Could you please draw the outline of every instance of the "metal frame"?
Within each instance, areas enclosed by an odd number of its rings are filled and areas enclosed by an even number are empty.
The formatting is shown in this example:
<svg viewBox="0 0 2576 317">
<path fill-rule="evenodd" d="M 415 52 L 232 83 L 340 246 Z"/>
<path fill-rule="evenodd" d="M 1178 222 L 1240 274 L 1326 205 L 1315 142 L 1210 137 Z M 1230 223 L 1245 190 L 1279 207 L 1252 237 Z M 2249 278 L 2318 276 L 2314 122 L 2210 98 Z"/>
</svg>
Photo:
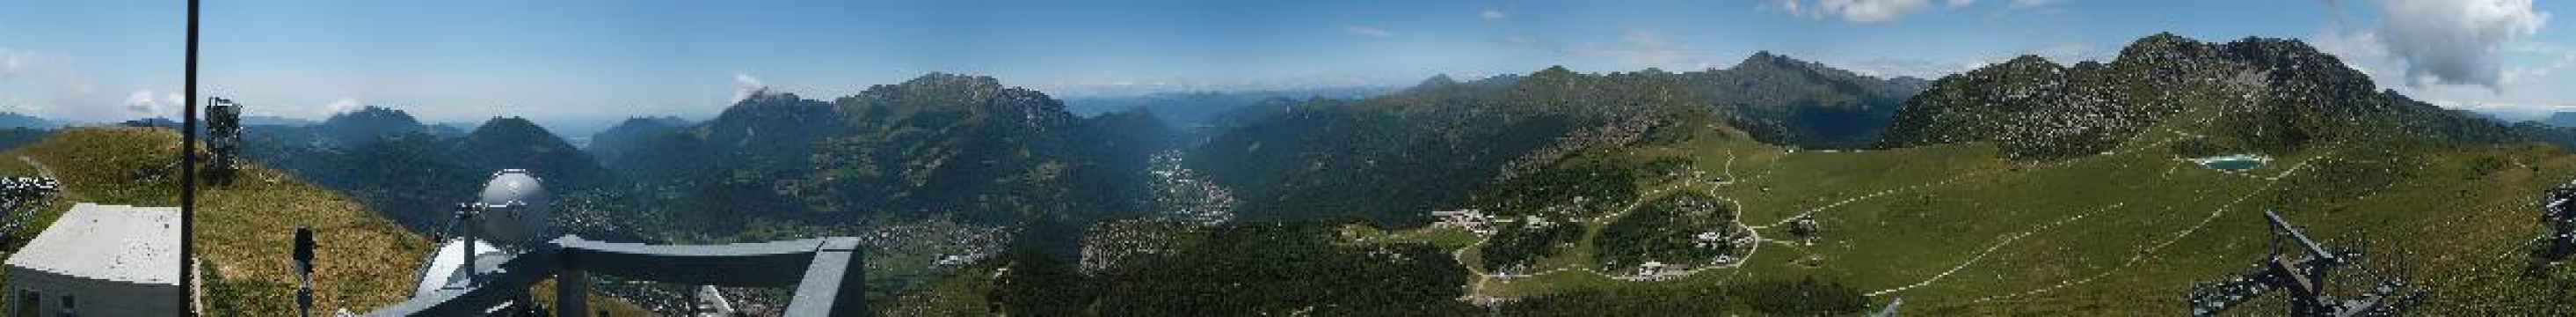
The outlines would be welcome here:
<svg viewBox="0 0 2576 317">
<path fill-rule="evenodd" d="M 206 144 L 211 155 L 205 166 L 212 176 L 209 181 L 216 184 L 228 184 L 237 174 L 241 159 L 239 156 L 242 149 L 242 134 L 241 114 L 243 107 L 234 101 L 219 97 L 208 97 L 205 115 L 207 129 Z"/>
<path fill-rule="evenodd" d="M 2540 261 L 2550 262 L 2563 261 L 2571 255 L 2576 255 L 2576 182 L 2548 190 L 2541 207 L 2541 219 L 2552 231 L 2542 239 L 2549 240 L 2548 249 L 2542 251 Z"/>
<path fill-rule="evenodd" d="M 795 293 L 784 316 L 863 316 L 871 314 L 865 303 L 864 274 L 865 251 L 856 237 L 837 237 L 716 245 L 657 245 L 603 242 L 567 235 L 540 245 L 539 249 L 517 255 L 488 270 L 477 269 L 480 283 L 467 288 L 443 290 L 369 312 L 367 316 L 457 316 L 486 314 L 490 308 L 528 297 L 528 287 L 549 275 L 558 278 L 556 316 L 586 316 L 586 291 L 587 274 L 595 273 L 677 283 L 743 287 L 795 287 Z"/>
<path fill-rule="evenodd" d="M 2237 305 L 2254 299 L 2274 289 L 2289 290 L 2289 316 L 2386 316 L 2398 314 L 2418 303 L 2425 292 L 2413 289 L 2401 280 L 2391 278 L 2381 280 L 2370 290 L 2350 300 L 2342 300 L 2328 293 L 2327 273 L 2336 269 L 2359 264 L 2361 254 L 2352 251 L 2332 252 L 2273 211 L 2266 209 L 2265 214 L 2273 234 L 2271 254 L 2259 263 L 2256 270 L 2222 282 L 2197 285 L 2185 296 L 2194 316 L 2213 316 Z M 2304 260 L 2290 261 L 2282 255 L 2282 243 L 2296 243 L 2296 249 L 2308 255 Z"/>
</svg>

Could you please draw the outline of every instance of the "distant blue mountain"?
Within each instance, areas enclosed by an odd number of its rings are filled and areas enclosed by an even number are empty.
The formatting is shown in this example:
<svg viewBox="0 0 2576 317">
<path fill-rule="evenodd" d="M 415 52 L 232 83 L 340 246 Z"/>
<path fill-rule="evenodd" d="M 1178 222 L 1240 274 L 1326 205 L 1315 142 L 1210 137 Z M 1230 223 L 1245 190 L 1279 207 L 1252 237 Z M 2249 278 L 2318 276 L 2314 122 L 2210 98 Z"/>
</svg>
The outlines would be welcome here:
<svg viewBox="0 0 2576 317">
<path fill-rule="evenodd" d="M 1279 90 L 1215 92 L 1161 93 L 1129 96 L 1065 98 L 1066 111 L 1081 117 L 1093 117 L 1116 112 L 1142 108 L 1174 126 L 1191 126 L 1211 123 L 1236 110 L 1257 105 L 1272 99 L 1305 100 L 1316 98 L 1355 100 L 1395 92 L 1403 87 L 1377 86 L 1339 87 Z"/>
<path fill-rule="evenodd" d="M 247 115 L 241 118 L 243 125 L 303 126 L 313 125 L 318 123 L 317 121 L 306 119 L 273 116 Z"/>
<path fill-rule="evenodd" d="M 19 128 L 42 129 L 54 129 L 63 125 L 57 122 L 38 117 L 11 112 L 0 112 L 0 129 Z"/>
<path fill-rule="evenodd" d="M 2576 127 L 2576 112 L 2555 112 L 2546 118 L 2539 121 L 2547 125 L 2555 127 Z"/>
</svg>

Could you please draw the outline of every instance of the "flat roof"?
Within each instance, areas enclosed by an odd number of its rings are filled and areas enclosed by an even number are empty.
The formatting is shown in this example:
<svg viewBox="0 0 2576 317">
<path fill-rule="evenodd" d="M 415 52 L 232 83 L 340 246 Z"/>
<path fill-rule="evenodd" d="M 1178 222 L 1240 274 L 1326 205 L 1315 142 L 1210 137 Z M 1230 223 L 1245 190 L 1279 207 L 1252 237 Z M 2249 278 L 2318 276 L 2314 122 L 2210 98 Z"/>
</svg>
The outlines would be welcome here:
<svg viewBox="0 0 2576 317">
<path fill-rule="evenodd" d="M 460 238 L 448 239 L 431 257 L 427 264 L 419 269 L 415 286 L 414 297 L 425 296 L 446 287 L 464 282 L 464 277 L 458 274 L 464 271 L 463 265 L 465 260 L 464 240 Z M 497 247 L 484 240 L 474 240 L 476 253 L 485 255 L 504 254 Z M 492 267 L 497 265 L 499 261 L 492 261 L 488 263 L 477 263 L 477 266 Z M 491 261 L 487 258 L 477 258 L 486 261 Z"/>
<path fill-rule="evenodd" d="M 78 277 L 143 284 L 177 285 L 181 261 L 178 257 L 180 229 L 178 225 L 180 210 L 175 207 L 143 207 L 79 203 L 6 260 L 6 265 Z"/>
</svg>

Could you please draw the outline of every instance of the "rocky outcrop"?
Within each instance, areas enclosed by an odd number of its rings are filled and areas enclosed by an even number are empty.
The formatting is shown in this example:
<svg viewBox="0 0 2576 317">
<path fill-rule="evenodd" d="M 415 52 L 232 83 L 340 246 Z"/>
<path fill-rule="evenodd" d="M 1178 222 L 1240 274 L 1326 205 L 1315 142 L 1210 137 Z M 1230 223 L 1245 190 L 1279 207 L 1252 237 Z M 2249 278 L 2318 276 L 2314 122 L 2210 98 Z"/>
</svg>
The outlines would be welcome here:
<svg viewBox="0 0 2576 317">
<path fill-rule="evenodd" d="M 1963 142 L 1995 142 L 2013 157 L 2028 159 L 2066 158 L 2102 152 L 2150 127 L 2161 126 L 2210 137 L 2181 144 L 2202 151 L 2249 151 L 2275 153 L 2294 151 L 2323 138 L 2422 136 L 2444 141 L 2490 142 L 2514 139 L 2503 126 L 2378 90 L 2365 75 L 2297 40 L 2250 38 L 2223 44 L 2208 44 L 2169 34 L 2158 34 L 2135 41 L 2110 64 L 2087 61 L 2068 67 L 2032 55 L 1939 79 L 1931 89 L 1908 100 L 1876 146 L 1897 147 Z"/>
</svg>

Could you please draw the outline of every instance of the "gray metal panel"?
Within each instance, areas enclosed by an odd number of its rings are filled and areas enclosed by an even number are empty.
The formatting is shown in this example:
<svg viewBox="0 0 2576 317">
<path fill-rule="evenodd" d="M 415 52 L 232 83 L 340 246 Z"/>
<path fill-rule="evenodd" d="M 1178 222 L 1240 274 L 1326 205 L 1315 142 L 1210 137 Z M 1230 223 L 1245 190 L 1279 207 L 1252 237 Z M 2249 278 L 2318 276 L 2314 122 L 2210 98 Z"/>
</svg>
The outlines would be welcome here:
<svg viewBox="0 0 2576 317">
<path fill-rule="evenodd" d="M 489 273 L 484 283 L 476 287 L 458 290 L 443 290 L 369 312 L 366 316 L 470 316 L 481 315 L 489 308 L 511 300 L 524 297 L 528 287 L 539 280 L 553 275 L 557 266 L 555 253 L 542 250 L 521 255 L 499 264 L 499 272 Z"/>
<path fill-rule="evenodd" d="M 566 235 L 539 249 L 502 262 L 475 288 L 442 290 L 370 312 L 368 316 L 452 316 L 479 315 L 489 308 L 514 299 L 524 298 L 528 287 L 540 279 L 561 273 L 576 286 L 589 273 L 624 275 L 640 279 L 678 283 L 740 286 L 796 286 L 796 294 L 787 312 L 787 316 L 871 316 L 865 301 L 864 251 L 858 238 L 840 237 L 723 245 L 679 246 L 599 242 Z M 577 290 L 557 296 L 579 296 Z M 582 315 L 580 311 L 561 311 L 569 315 Z M 582 307 L 576 304 L 557 308 L 561 309 Z"/>
<path fill-rule="evenodd" d="M 556 309 L 559 316 L 588 316 L 587 290 L 590 284 L 586 273 L 583 269 L 585 265 L 579 258 L 566 257 L 560 260 L 561 271 L 557 273 L 557 280 L 555 297 Z"/>
<path fill-rule="evenodd" d="M 651 245 L 631 243 L 612 243 L 589 240 L 574 236 L 565 236 L 554 240 L 554 244 L 562 247 L 567 256 L 579 259 L 584 271 L 601 274 L 632 277 L 673 283 L 747 287 L 778 287 L 796 285 L 800 280 L 800 275 L 814 258 L 815 252 L 827 239 L 809 239 L 716 245 Z"/>
<path fill-rule="evenodd" d="M 2328 261 L 2338 261 L 2336 255 L 2326 250 L 2319 244 L 2305 235 L 2271 210 L 2267 209 L 2265 214 L 2273 227 L 2281 232 L 2287 233 L 2309 251 L 2312 256 L 2324 259 Z"/>
<path fill-rule="evenodd" d="M 837 238 L 825 243 L 822 249 L 817 250 L 814 260 L 802 274 L 803 280 L 798 286 L 784 316 L 866 316 L 872 313 L 865 305 L 865 251 L 858 247 L 856 238 Z"/>
</svg>

